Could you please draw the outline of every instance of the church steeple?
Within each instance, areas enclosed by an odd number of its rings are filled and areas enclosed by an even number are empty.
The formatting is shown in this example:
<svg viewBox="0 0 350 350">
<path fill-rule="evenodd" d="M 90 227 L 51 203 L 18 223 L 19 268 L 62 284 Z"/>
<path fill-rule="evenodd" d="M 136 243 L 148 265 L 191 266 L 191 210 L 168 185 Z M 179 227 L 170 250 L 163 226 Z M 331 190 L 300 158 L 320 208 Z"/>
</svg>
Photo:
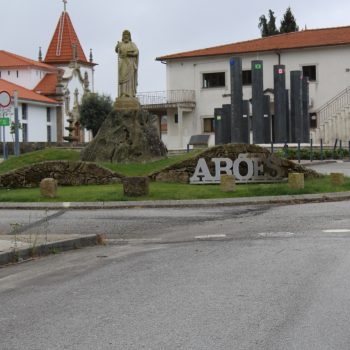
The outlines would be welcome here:
<svg viewBox="0 0 350 350">
<path fill-rule="evenodd" d="M 69 64 L 74 56 L 79 63 L 90 65 L 92 64 L 87 60 L 77 35 L 75 31 L 69 15 L 66 9 L 67 0 L 63 0 L 64 8 L 57 25 L 53 36 L 49 46 L 45 57 L 44 62 L 50 64 Z"/>
</svg>

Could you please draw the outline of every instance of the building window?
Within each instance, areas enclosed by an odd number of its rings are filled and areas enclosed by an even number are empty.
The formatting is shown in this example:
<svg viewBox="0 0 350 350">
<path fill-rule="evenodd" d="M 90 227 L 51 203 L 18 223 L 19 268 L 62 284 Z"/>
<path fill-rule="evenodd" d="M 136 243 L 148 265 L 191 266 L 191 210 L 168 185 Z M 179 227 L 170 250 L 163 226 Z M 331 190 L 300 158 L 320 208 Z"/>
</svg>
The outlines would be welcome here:
<svg viewBox="0 0 350 350">
<path fill-rule="evenodd" d="M 27 120 L 28 114 L 28 108 L 27 104 L 23 103 L 25 104 L 22 104 L 22 120 Z"/>
<path fill-rule="evenodd" d="M 214 118 L 204 118 L 203 121 L 203 132 L 206 133 L 211 133 L 215 131 L 214 126 Z"/>
<path fill-rule="evenodd" d="M 203 88 L 210 88 L 221 87 L 225 87 L 225 72 L 219 72 L 215 73 L 204 73 L 203 76 Z"/>
<path fill-rule="evenodd" d="M 26 123 L 22 123 L 22 141 L 24 142 L 28 142 L 28 127 Z"/>
<path fill-rule="evenodd" d="M 8 72 L 9 77 L 11 72 L 9 71 L 8 71 Z"/>
<path fill-rule="evenodd" d="M 307 65 L 309 66 L 304 66 L 302 67 L 303 75 L 304 77 L 308 77 L 309 81 L 315 81 L 317 80 L 316 73 L 316 65 Z"/>
<path fill-rule="evenodd" d="M 47 125 L 47 142 L 51 142 L 52 141 L 51 132 L 51 126 L 49 125 Z"/>
<path fill-rule="evenodd" d="M 178 124 L 178 116 L 177 112 L 174 116 L 174 123 L 177 124 Z"/>
<path fill-rule="evenodd" d="M 49 107 L 47 107 L 47 122 L 51 122 L 51 108 Z"/>
<path fill-rule="evenodd" d="M 311 113 L 309 114 L 310 118 L 310 128 L 317 128 L 317 114 L 315 113 Z"/>
<path fill-rule="evenodd" d="M 242 73 L 242 85 L 244 86 L 248 85 L 252 85 L 252 71 L 250 70 L 243 70 Z"/>
<path fill-rule="evenodd" d="M 0 79 L 1 77 L 1 70 L 0 72 Z"/>
<path fill-rule="evenodd" d="M 19 71 L 17 69 L 16 74 L 17 79 L 19 76 Z"/>
</svg>

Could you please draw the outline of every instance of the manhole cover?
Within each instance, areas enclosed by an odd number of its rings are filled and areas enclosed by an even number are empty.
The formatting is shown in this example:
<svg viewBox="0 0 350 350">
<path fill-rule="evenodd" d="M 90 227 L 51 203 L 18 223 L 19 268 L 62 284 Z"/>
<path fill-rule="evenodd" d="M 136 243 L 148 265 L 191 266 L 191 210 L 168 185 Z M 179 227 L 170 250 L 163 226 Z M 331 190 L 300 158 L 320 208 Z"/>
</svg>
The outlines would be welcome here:
<svg viewBox="0 0 350 350">
<path fill-rule="evenodd" d="M 261 232 L 263 233 L 258 233 L 259 236 L 269 238 L 269 237 L 274 238 L 279 238 L 290 237 L 294 235 L 294 233 L 290 232 Z"/>
</svg>

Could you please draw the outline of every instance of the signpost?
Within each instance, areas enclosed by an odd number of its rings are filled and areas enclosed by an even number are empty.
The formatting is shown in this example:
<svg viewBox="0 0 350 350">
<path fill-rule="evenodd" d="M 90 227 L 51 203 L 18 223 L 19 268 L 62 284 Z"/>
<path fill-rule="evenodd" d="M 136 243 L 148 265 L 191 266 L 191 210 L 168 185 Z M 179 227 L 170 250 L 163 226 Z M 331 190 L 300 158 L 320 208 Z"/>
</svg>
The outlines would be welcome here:
<svg viewBox="0 0 350 350">
<path fill-rule="evenodd" d="M 3 127 L 11 125 L 10 124 L 10 118 L 4 117 L 2 118 L 0 118 L 0 126 L 4 126 Z"/>
<path fill-rule="evenodd" d="M 3 130 L 3 158 L 6 159 L 7 159 L 7 152 L 5 136 L 5 126 L 9 126 L 10 124 L 10 118 L 8 118 L 4 117 L 5 113 L 3 111 L 3 118 L 0 118 L 0 126 L 2 126 Z M 6 91 L 1 91 L 0 94 L 0 108 L 3 109 L 7 108 L 11 103 L 11 98 L 10 94 Z"/>
</svg>

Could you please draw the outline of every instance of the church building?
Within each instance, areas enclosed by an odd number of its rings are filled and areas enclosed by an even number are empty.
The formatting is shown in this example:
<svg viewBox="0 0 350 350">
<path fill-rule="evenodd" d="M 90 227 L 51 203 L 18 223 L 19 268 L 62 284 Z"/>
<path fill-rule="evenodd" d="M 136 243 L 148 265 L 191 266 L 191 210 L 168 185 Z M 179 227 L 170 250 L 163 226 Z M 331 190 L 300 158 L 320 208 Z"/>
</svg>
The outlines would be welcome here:
<svg viewBox="0 0 350 350">
<path fill-rule="evenodd" d="M 44 58 L 40 47 L 37 61 L 0 49 L 0 91 L 7 91 L 13 99 L 16 90 L 18 99 L 20 130 L 19 129 L 20 142 L 85 142 L 90 141 L 90 134 L 79 125 L 79 106 L 85 93 L 94 92 L 94 64 L 91 49 L 89 59 L 87 59 L 66 8 L 66 1 L 64 1 L 64 9 L 59 19 Z M 14 118 L 13 109 L 7 110 L 6 116 L 11 118 L 12 127 L 5 127 L 7 141 L 13 141 L 13 124 Z"/>
</svg>

